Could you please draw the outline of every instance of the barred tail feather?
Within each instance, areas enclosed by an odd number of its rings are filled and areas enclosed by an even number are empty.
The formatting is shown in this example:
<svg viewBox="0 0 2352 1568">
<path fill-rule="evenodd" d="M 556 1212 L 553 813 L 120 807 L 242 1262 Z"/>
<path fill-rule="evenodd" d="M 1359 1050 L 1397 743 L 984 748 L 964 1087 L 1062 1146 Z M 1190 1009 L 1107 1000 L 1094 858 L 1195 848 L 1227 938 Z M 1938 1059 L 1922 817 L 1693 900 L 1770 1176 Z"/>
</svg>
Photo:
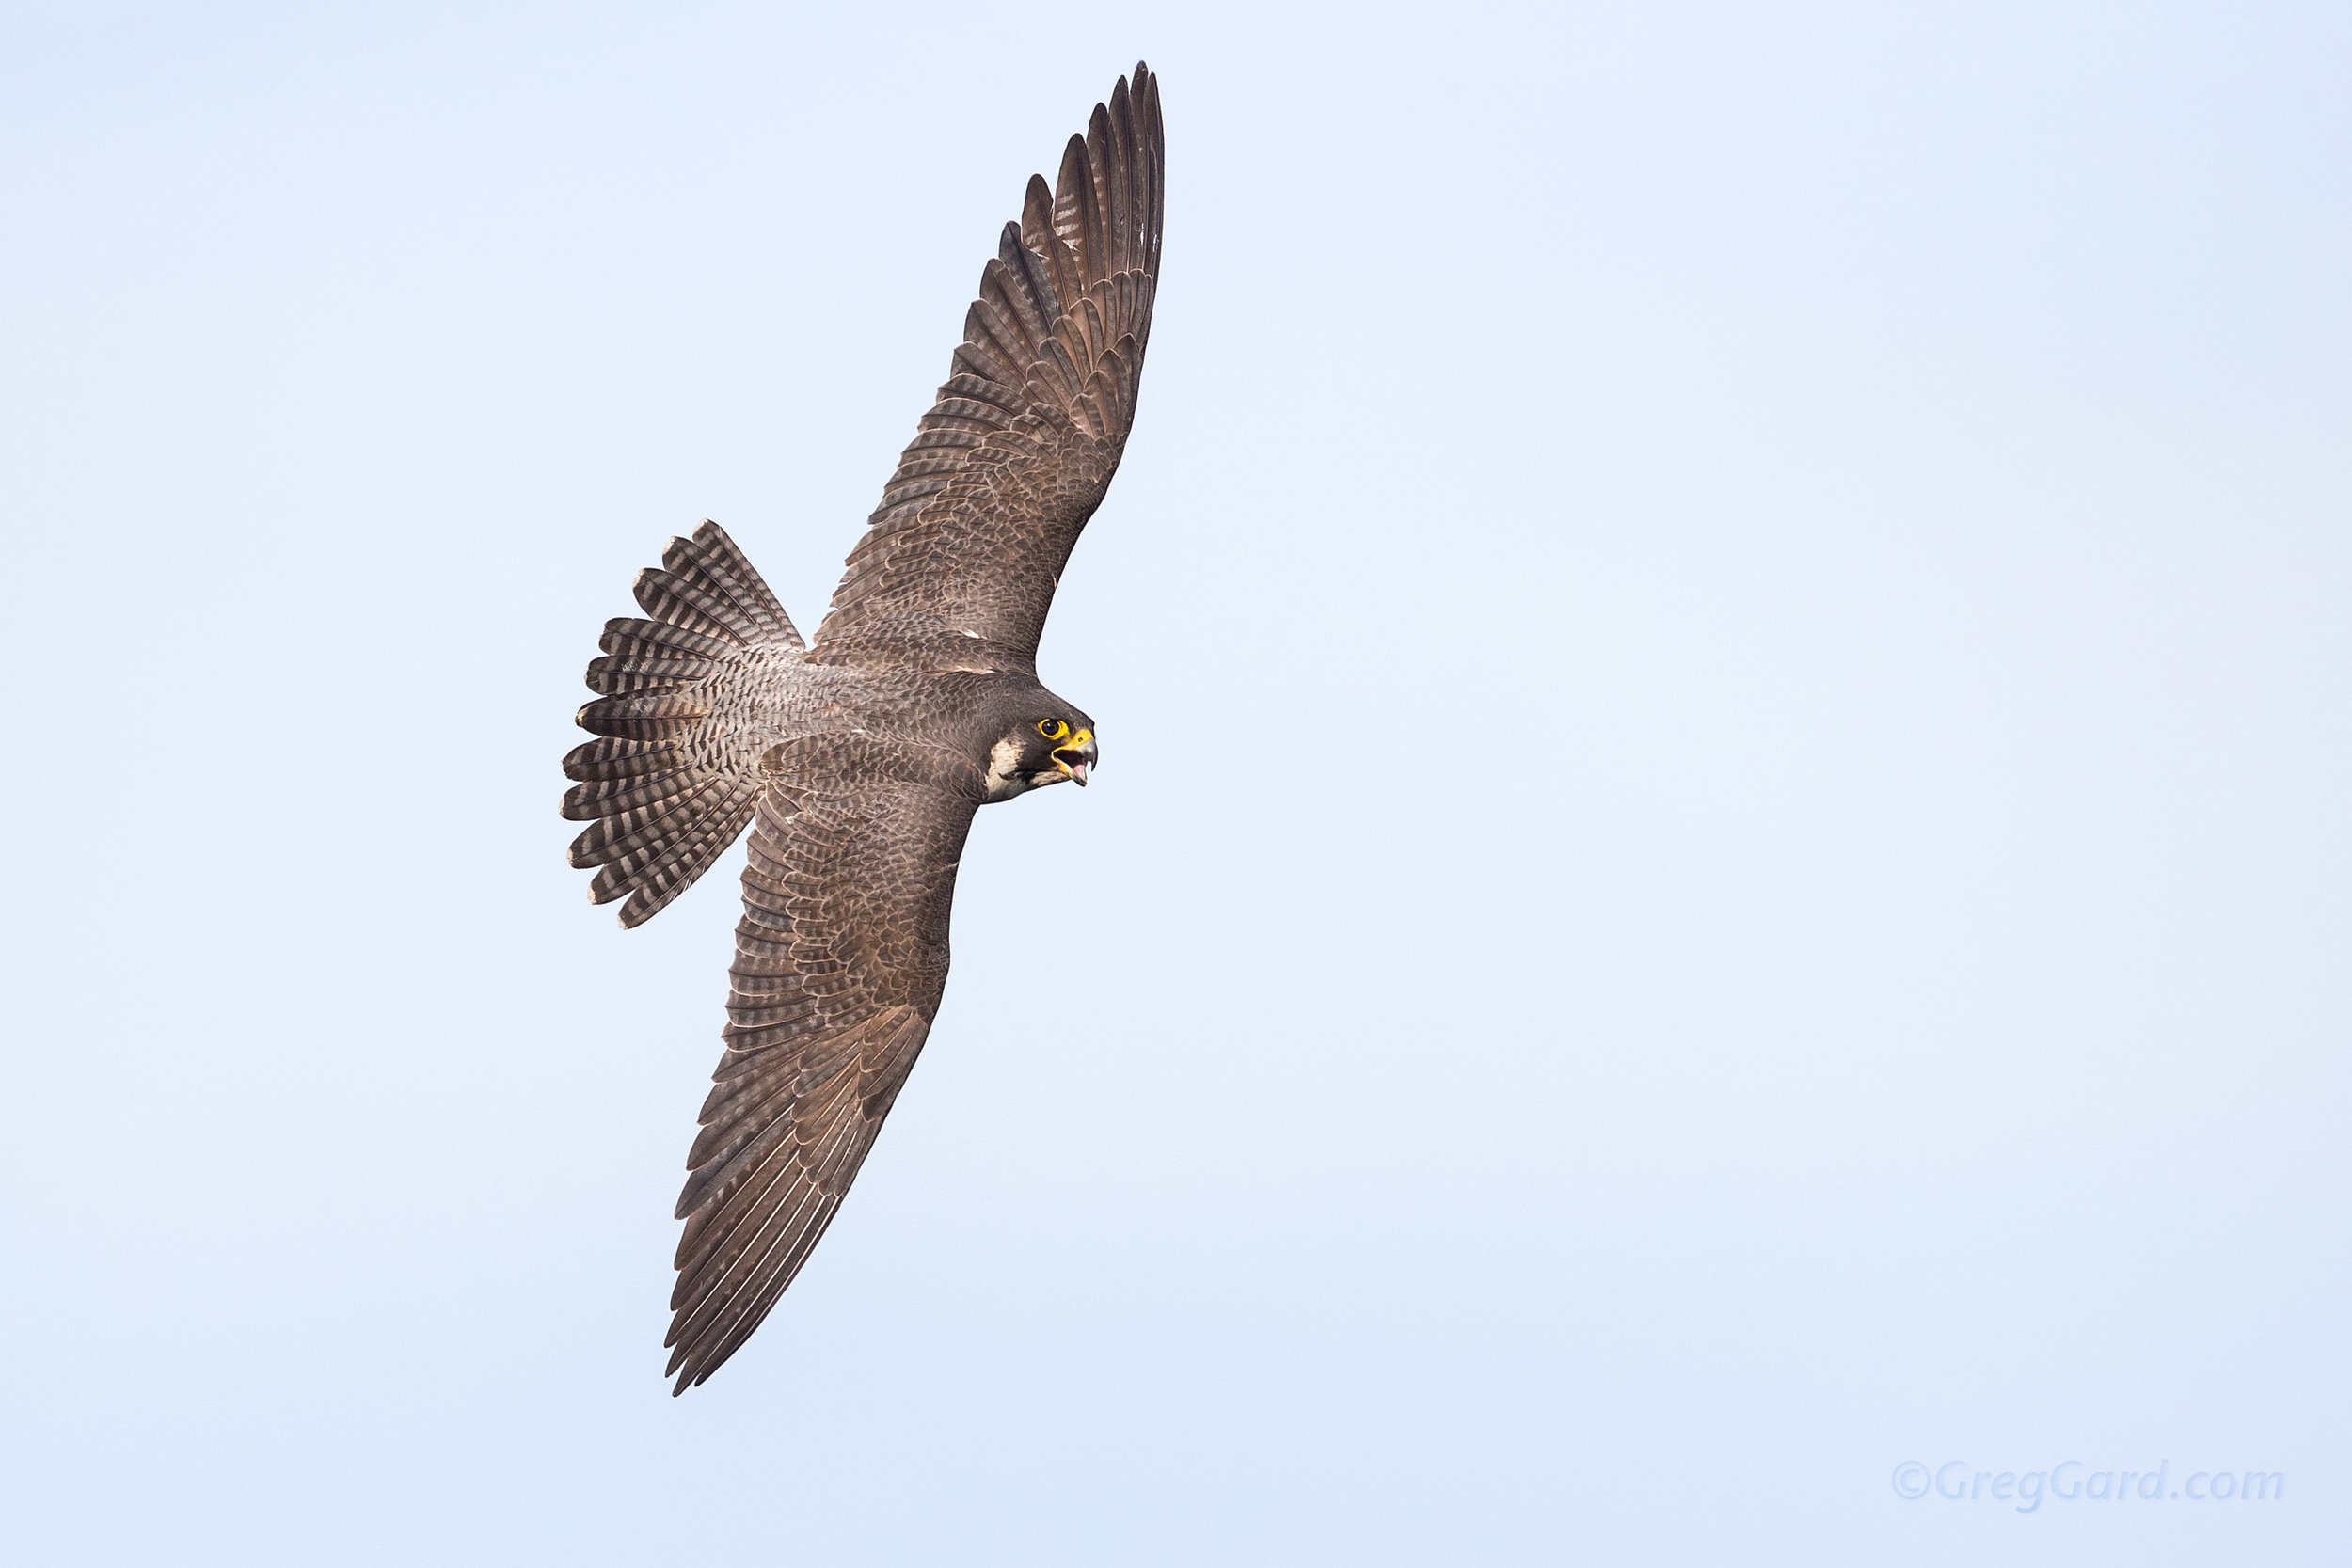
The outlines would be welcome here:
<svg viewBox="0 0 2352 1568">
<path fill-rule="evenodd" d="M 640 573 L 634 594 L 646 617 L 610 620 L 584 680 L 599 697 L 579 709 L 577 723 L 599 736 L 576 748 L 564 758 L 564 771 L 575 783 L 564 798 L 562 816 L 588 825 L 567 851 L 572 866 L 596 869 L 590 898 L 598 905 L 626 897 L 619 918 L 625 927 L 640 925 L 686 891 L 738 838 L 755 812 L 760 784 L 755 769 L 730 770 L 720 748 L 686 744 L 712 716 L 714 694 L 704 687 L 739 651 L 760 645 L 804 646 L 789 618 L 740 550 L 719 526 L 706 520 L 690 538 L 672 539 L 659 567 Z"/>
</svg>

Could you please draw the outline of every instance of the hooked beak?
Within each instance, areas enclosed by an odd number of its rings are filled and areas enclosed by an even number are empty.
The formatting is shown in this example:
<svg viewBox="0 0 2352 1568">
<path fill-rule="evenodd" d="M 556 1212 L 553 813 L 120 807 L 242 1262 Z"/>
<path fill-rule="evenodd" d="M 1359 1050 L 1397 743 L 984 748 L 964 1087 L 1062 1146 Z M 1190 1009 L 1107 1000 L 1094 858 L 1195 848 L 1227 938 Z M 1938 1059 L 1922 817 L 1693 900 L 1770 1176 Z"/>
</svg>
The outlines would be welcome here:
<svg viewBox="0 0 2352 1568">
<path fill-rule="evenodd" d="M 1071 743 L 1056 750 L 1051 756 L 1063 775 L 1073 780 L 1083 788 L 1087 784 L 1089 770 L 1098 761 L 1098 750 L 1090 730 L 1081 729 L 1071 737 Z"/>
</svg>

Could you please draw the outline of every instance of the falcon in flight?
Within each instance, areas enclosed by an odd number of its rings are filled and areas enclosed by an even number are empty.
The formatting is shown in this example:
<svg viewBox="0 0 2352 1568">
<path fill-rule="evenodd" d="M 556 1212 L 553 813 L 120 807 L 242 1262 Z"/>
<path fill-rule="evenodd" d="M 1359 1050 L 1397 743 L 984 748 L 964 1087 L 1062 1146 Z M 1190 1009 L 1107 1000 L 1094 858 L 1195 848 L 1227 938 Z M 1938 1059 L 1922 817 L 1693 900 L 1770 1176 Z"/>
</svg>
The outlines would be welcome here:
<svg viewBox="0 0 2352 1568">
<path fill-rule="evenodd" d="M 711 521 L 670 545 L 633 587 L 643 615 L 608 622 L 577 722 L 596 736 L 566 755 L 564 816 L 589 824 L 568 849 L 573 866 L 594 869 L 593 902 L 621 900 L 620 924 L 634 927 L 665 908 L 751 827 L 722 1056 L 688 1160 L 668 1370 L 679 1392 L 710 1377 L 759 1325 L 825 1231 L 924 1044 L 944 994 L 956 868 L 977 809 L 1067 780 L 1084 785 L 1098 757 L 1094 721 L 1038 680 L 1034 655 L 1063 564 L 1116 472 L 1133 421 L 1161 253 L 1165 155 L 1157 80 L 1140 63 L 1066 146 L 1054 187 L 1036 176 L 984 271 L 944 384 L 885 488 L 812 642 L 804 640 L 735 542 Z"/>
</svg>

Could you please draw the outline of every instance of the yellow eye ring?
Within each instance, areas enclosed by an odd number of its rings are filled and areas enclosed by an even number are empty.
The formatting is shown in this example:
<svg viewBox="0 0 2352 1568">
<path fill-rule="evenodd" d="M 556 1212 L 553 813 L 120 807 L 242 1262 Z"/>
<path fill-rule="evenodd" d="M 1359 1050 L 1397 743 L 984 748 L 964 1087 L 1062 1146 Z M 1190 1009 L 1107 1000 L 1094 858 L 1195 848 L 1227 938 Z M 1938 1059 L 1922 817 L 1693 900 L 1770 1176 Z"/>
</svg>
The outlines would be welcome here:
<svg viewBox="0 0 2352 1568">
<path fill-rule="evenodd" d="M 1066 737 L 1069 732 L 1066 724 L 1063 721 L 1048 719 L 1038 721 L 1037 728 L 1040 734 L 1049 740 L 1058 741 Z"/>
</svg>

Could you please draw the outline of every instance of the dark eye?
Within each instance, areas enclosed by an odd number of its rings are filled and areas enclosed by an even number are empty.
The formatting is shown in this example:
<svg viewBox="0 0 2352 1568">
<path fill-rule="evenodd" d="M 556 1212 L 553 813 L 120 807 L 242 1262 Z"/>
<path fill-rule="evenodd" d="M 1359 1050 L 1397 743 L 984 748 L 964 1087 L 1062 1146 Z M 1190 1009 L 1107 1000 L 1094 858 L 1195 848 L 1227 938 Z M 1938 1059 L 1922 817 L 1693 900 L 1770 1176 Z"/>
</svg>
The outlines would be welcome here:
<svg viewBox="0 0 2352 1568">
<path fill-rule="evenodd" d="M 1041 736 L 1051 740 L 1059 740 L 1068 733 L 1066 723 L 1057 720 L 1042 720 L 1038 722 L 1037 727 Z"/>
</svg>

